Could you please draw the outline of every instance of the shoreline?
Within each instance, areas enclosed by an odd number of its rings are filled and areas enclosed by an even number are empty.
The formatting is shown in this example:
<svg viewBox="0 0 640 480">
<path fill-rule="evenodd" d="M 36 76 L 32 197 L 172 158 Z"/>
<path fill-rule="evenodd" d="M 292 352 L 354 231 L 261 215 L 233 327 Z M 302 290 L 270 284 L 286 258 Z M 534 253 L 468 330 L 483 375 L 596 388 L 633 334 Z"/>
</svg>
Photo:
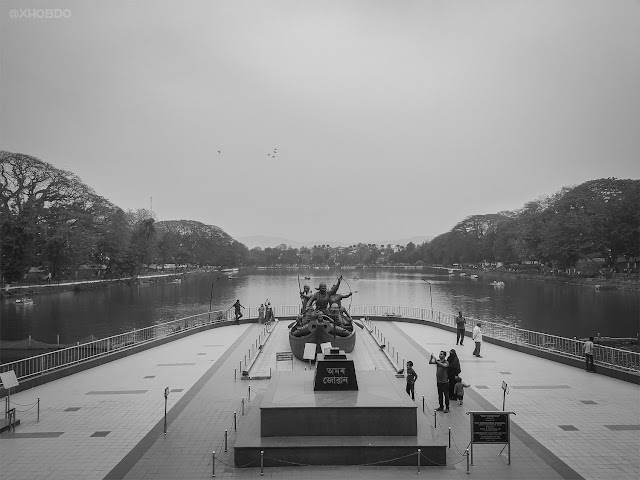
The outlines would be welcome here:
<svg viewBox="0 0 640 480">
<path fill-rule="evenodd" d="M 528 272 L 519 272 L 500 270 L 487 270 L 467 268 L 460 268 L 461 272 L 476 274 L 489 279 L 517 279 L 537 281 L 541 282 L 572 285 L 589 287 L 600 290 L 616 290 L 640 292 L 640 282 L 637 275 L 633 278 L 622 279 L 620 278 L 612 278 L 608 279 L 603 277 L 595 278 L 572 276 L 547 275 L 538 273 Z"/>
</svg>

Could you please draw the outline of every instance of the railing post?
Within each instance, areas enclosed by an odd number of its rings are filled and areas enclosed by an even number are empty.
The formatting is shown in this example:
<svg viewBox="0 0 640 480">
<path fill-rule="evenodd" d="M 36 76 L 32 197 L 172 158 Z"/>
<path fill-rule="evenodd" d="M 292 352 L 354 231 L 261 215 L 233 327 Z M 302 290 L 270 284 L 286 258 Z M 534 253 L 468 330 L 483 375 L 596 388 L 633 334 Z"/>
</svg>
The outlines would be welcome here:
<svg viewBox="0 0 640 480">
<path fill-rule="evenodd" d="M 229 430 L 225 429 L 224 436 L 224 451 L 227 452 L 228 450 L 228 431 Z"/>
<path fill-rule="evenodd" d="M 40 412 L 40 397 L 38 397 L 37 400 L 37 422 L 39 422 Z"/>
<path fill-rule="evenodd" d="M 237 412 L 234 411 L 233 413 L 234 425 L 234 431 L 237 431 Z"/>
<path fill-rule="evenodd" d="M 421 449 L 418 449 L 417 452 L 417 474 L 420 475 L 421 473 L 420 469 L 421 465 L 421 458 L 420 460 L 421 453 Z"/>
<path fill-rule="evenodd" d="M 261 458 L 260 459 L 260 475 L 263 476 L 264 474 L 264 451 L 261 451 L 260 454 Z"/>
<path fill-rule="evenodd" d="M 467 474 L 470 474 L 470 470 L 469 455 L 469 451 L 468 447 L 465 451 L 467 467 Z"/>
<path fill-rule="evenodd" d="M 212 454 L 212 477 L 215 477 L 215 451 L 213 451 Z"/>
</svg>

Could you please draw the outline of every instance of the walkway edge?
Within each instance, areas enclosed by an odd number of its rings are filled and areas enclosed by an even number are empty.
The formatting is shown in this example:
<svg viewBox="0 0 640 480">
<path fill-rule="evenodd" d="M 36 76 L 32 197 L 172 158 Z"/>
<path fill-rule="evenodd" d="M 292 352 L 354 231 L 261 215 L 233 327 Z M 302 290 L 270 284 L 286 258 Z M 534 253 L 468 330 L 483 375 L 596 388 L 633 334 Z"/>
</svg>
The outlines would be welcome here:
<svg viewBox="0 0 640 480">
<path fill-rule="evenodd" d="M 123 479 L 128 473 L 159 438 L 163 436 L 164 432 L 164 417 L 146 434 L 104 478 L 106 480 L 119 479 Z M 225 352 L 204 374 L 182 397 L 171 409 L 167 415 L 167 425 L 170 426 L 173 421 L 177 418 L 196 395 L 215 374 L 242 342 L 246 340 L 246 334 L 252 329 L 250 328 L 238 337 L 238 338 Z"/>
</svg>

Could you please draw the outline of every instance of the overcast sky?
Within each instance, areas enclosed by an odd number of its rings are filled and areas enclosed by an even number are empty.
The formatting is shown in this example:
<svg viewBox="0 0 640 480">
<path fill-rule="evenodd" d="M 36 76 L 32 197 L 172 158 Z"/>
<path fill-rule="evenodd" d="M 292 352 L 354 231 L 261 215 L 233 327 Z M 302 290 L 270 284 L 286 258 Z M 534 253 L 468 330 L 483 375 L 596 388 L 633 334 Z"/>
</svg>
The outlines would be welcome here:
<svg viewBox="0 0 640 480">
<path fill-rule="evenodd" d="M 298 240 L 331 239 L 362 241 L 444 233 L 466 216 L 516 209 L 528 201 L 568 186 L 603 177 L 640 178 L 640 4 L 637 0 L 461 1 L 236 0 L 188 1 L 0 1 L 1 94 L 0 148 L 32 155 L 75 174 L 122 209 L 148 208 L 151 196 L 158 220 L 191 219 L 219 226 L 233 236 L 270 235 Z M 65 19 L 28 18 L 40 8 L 60 8 Z"/>
</svg>

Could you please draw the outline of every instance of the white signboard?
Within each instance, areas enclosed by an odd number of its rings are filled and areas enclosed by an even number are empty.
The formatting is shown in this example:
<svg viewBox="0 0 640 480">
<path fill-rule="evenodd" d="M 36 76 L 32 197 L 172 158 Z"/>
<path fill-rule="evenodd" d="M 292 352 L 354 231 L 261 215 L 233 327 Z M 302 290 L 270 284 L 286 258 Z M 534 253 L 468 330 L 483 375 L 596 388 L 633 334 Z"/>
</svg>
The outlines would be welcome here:
<svg viewBox="0 0 640 480">
<path fill-rule="evenodd" d="M 321 344 L 320 343 L 321 352 L 324 354 L 326 354 L 326 350 L 331 348 L 332 346 L 331 342 L 326 342 Z"/>
<path fill-rule="evenodd" d="M 304 360 L 315 360 L 316 352 L 316 344 L 314 343 L 306 343 L 304 352 L 303 357 Z"/>
<path fill-rule="evenodd" d="M 6 372 L 0 373 L 0 380 L 4 388 L 8 390 L 13 387 L 17 387 L 19 384 L 14 371 L 12 370 Z"/>
</svg>

